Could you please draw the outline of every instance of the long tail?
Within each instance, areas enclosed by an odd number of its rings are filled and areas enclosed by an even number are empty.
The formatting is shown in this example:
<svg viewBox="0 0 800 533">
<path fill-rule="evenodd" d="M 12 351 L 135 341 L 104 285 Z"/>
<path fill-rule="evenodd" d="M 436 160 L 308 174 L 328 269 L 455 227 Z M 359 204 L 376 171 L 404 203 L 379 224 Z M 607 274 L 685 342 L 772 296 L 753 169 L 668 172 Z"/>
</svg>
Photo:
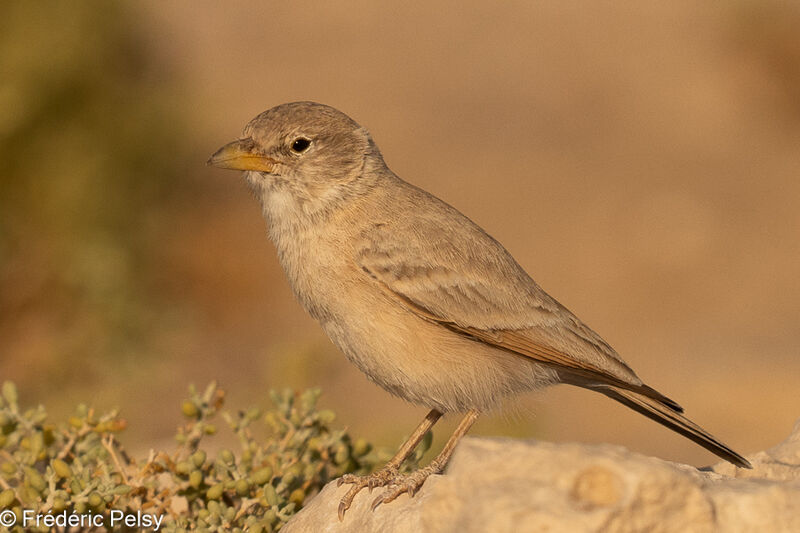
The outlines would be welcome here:
<svg viewBox="0 0 800 533">
<path fill-rule="evenodd" d="M 671 405 L 662 403 L 657 400 L 635 392 L 611 386 L 594 387 L 594 389 L 686 437 L 725 460 L 739 467 L 746 468 L 752 468 L 751 464 L 742 456 L 682 415 Z"/>
</svg>

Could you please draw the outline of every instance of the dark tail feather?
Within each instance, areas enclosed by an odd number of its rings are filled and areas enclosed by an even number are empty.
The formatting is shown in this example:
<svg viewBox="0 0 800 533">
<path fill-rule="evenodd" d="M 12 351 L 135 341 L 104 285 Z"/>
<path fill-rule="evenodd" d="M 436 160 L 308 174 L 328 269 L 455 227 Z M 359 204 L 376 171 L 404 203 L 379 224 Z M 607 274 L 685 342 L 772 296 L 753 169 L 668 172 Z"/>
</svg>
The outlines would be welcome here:
<svg viewBox="0 0 800 533">
<path fill-rule="evenodd" d="M 650 398 L 655 400 L 659 403 L 664 404 L 672 410 L 678 413 L 683 413 L 684 409 L 675 401 L 665 396 L 653 388 L 646 385 L 641 385 L 636 391 Z"/>
<path fill-rule="evenodd" d="M 652 398 L 639 393 L 614 387 L 605 386 L 594 389 L 686 437 L 725 460 L 739 467 L 746 468 L 753 468 L 747 460 L 675 410 L 674 406 L 668 403 L 663 404 Z"/>
</svg>

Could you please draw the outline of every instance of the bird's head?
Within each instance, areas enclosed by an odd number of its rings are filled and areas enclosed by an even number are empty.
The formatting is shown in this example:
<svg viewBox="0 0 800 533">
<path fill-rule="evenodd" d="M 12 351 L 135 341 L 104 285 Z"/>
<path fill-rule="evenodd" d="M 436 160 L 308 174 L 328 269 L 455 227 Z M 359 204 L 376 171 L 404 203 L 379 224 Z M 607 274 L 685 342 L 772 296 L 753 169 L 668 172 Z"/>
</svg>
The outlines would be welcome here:
<svg viewBox="0 0 800 533">
<path fill-rule="evenodd" d="M 221 168 L 246 171 L 246 178 L 262 201 L 267 201 L 269 196 L 276 192 L 288 193 L 306 209 L 314 209 L 370 185 L 359 182 L 366 164 L 372 162 L 384 163 L 367 130 L 343 113 L 329 106 L 311 102 L 296 102 L 277 106 L 262 113 L 247 124 L 241 138 L 222 147 L 208 159 L 208 164 Z"/>
</svg>

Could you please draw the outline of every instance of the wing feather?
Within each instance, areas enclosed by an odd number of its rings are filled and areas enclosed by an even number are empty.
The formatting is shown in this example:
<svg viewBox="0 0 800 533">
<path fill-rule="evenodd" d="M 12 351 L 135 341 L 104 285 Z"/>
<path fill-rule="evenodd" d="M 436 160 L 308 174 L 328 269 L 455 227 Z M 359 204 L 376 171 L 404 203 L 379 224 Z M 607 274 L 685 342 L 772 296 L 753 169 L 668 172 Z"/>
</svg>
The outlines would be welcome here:
<svg viewBox="0 0 800 533">
<path fill-rule="evenodd" d="M 393 235 L 402 234 L 387 223 L 374 224 L 364 231 L 356 259 L 361 269 L 372 277 L 397 302 L 424 319 L 435 322 L 461 335 L 530 358 L 535 361 L 555 368 L 588 384 L 606 384 L 634 391 L 657 400 L 676 412 L 682 410 L 678 404 L 644 384 L 611 347 L 598 335 L 538 286 L 501 245 L 468 219 L 461 216 L 438 218 L 456 222 L 462 226 L 449 231 L 417 218 L 414 225 L 415 239 L 398 243 Z"/>
</svg>

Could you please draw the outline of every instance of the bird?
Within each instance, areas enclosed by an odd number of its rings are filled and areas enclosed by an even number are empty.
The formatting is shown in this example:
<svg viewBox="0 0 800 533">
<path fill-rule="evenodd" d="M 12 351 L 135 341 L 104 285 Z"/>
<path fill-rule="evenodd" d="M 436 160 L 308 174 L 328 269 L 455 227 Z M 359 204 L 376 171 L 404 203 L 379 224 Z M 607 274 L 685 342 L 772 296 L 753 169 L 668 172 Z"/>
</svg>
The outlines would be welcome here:
<svg viewBox="0 0 800 533">
<path fill-rule="evenodd" d="M 368 130 L 338 109 L 319 103 L 303 101 L 278 105 L 258 115 L 247 124 L 239 138 L 221 147 L 208 161 L 209 166 L 241 171 L 260 204 L 269 236 L 297 300 L 319 324 L 336 347 L 372 381 L 396 396 L 430 410 L 387 465 L 365 477 L 347 473 L 338 483 L 351 486 L 337 507 L 340 521 L 362 488 L 384 487 L 371 508 L 408 493 L 412 497 L 430 475 L 443 473 L 456 445 L 481 414 L 491 410 L 517 394 L 563 383 L 599 392 L 686 437 L 737 467 L 751 468 L 749 461 L 683 415 L 681 405 L 644 383 L 604 339 L 541 288 L 498 241 L 456 208 L 392 173 Z M 463 413 L 463 418 L 439 454 L 428 465 L 409 473 L 400 473 L 401 466 L 444 413 Z"/>
</svg>

